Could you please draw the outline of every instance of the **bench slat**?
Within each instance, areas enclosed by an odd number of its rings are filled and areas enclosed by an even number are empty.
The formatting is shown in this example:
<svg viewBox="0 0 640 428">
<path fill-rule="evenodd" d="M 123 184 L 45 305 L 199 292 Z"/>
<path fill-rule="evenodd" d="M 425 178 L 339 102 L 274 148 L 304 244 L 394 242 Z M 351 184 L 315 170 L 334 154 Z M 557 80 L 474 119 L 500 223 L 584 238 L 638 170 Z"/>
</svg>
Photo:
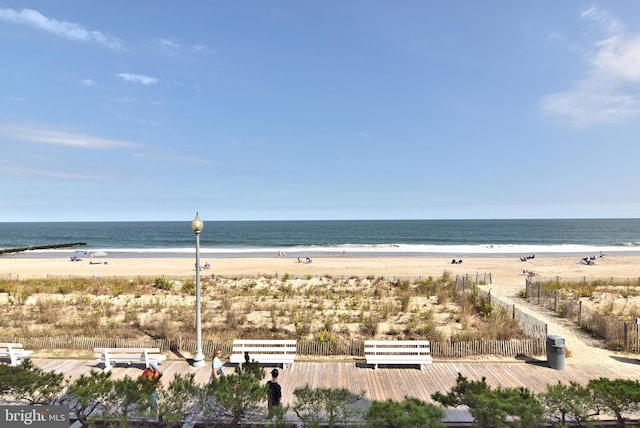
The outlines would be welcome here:
<svg viewBox="0 0 640 428">
<path fill-rule="evenodd" d="M 410 363 L 410 362 L 415 361 L 416 363 L 419 361 L 432 361 L 432 356 L 408 356 L 404 355 L 384 356 L 373 356 L 367 356 L 366 360 L 372 362 L 377 361 L 382 362 L 394 360 L 397 361 L 402 361 Z"/>
<path fill-rule="evenodd" d="M 157 353 L 161 352 L 159 348 L 93 348 L 95 353 L 102 353 L 106 351 L 113 353 L 140 352 Z"/>
<path fill-rule="evenodd" d="M 365 353 L 378 354 L 382 355 L 385 354 L 413 354 L 417 355 L 424 354 L 430 354 L 429 349 L 423 348 L 424 349 L 401 348 L 396 349 L 388 348 L 365 348 Z"/>
<path fill-rule="evenodd" d="M 273 362 L 282 361 L 293 362 L 295 358 L 295 355 L 285 356 L 286 355 L 268 354 L 249 354 L 250 360 L 256 360 L 254 361 L 264 362 L 268 361 Z M 233 354 L 229 357 L 231 362 L 245 362 L 244 355 L 237 354 Z"/>
<path fill-rule="evenodd" d="M 364 346 L 413 346 L 417 347 L 422 346 L 429 346 L 431 342 L 427 340 L 364 340 Z"/>
<path fill-rule="evenodd" d="M 290 348 L 281 348 L 261 347 L 257 347 L 253 348 L 245 347 L 243 348 L 233 347 L 233 352 L 247 352 L 252 353 L 250 352 L 273 353 L 296 353 L 296 347 Z"/>
</svg>

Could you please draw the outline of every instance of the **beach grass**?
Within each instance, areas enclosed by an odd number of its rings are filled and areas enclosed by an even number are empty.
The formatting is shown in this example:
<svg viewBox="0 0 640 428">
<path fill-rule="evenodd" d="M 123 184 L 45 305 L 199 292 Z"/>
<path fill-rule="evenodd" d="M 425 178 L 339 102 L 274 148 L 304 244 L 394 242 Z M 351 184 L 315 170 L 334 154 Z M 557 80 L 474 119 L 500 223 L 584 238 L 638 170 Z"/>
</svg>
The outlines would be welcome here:
<svg viewBox="0 0 640 428">
<path fill-rule="evenodd" d="M 473 293 L 456 293 L 454 280 L 447 273 L 437 278 L 390 280 L 378 277 L 364 277 L 334 278 L 328 275 L 317 277 L 296 277 L 292 275 L 253 277 L 205 277 L 202 281 L 202 302 L 203 340 L 227 340 L 239 337 L 250 338 L 289 338 L 314 339 L 323 342 L 377 338 L 447 340 L 474 339 L 509 339 L 522 337 L 516 322 L 496 312 L 491 312 L 490 304 Z M 131 279 L 90 278 L 0 280 L 0 327 L 5 335 L 28 337 L 89 335 L 128 338 L 150 337 L 163 339 L 192 338 L 195 324 L 195 287 L 192 280 L 174 280 L 160 277 Z"/>
</svg>

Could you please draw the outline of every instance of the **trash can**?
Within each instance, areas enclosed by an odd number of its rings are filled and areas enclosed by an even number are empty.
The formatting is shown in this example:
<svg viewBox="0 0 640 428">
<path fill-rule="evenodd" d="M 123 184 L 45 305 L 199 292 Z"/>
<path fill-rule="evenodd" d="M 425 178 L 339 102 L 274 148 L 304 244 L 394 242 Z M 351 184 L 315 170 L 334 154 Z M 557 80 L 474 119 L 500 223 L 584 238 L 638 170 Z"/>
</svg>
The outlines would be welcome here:
<svg viewBox="0 0 640 428">
<path fill-rule="evenodd" d="M 556 335 L 548 335 L 546 343 L 547 359 L 548 366 L 553 369 L 559 370 L 563 370 L 565 367 L 565 363 L 566 347 L 565 340 L 563 337 Z"/>
</svg>

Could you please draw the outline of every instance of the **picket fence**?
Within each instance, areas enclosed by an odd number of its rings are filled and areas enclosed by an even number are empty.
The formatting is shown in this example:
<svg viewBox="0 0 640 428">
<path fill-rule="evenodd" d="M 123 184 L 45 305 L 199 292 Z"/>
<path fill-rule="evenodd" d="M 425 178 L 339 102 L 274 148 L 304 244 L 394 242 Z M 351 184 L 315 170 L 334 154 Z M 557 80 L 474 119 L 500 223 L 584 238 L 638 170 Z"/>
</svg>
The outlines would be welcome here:
<svg viewBox="0 0 640 428">
<path fill-rule="evenodd" d="M 576 296 L 570 296 L 555 289 L 547 289 L 544 285 L 549 279 L 529 278 L 526 283 L 526 298 L 530 301 L 553 311 L 561 317 L 576 323 L 581 329 L 603 340 L 608 348 L 635 353 L 640 353 L 640 318 L 632 319 L 621 319 L 601 313 L 584 305 L 581 299 Z M 640 278 L 596 278 L 584 277 L 580 279 L 555 277 L 556 286 L 562 283 L 574 284 L 579 283 L 586 285 L 592 283 L 607 284 L 620 286 L 635 287 L 640 286 Z"/>
<path fill-rule="evenodd" d="M 0 341 L 24 343 L 25 348 L 36 350 L 57 349 L 90 350 L 96 347 L 157 347 L 164 351 L 172 351 L 180 357 L 183 351 L 193 352 L 196 347 L 195 340 L 182 338 L 172 339 L 81 337 L 62 336 L 56 337 L 20 337 L 16 336 L 6 337 L 0 336 Z M 538 339 L 525 339 L 521 340 L 482 340 L 459 342 L 431 342 L 431 355 L 437 359 L 456 359 L 489 355 L 494 356 L 507 357 L 542 355 L 546 352 L 546 342 Z M 297 340 L 297 355 L 324 357 L 329 356 L 364 357 L 364 346 L 362 340 L 321 342 L 312 340 Z M 223 350 L 223 355 L 230 355 L 232 347 L 232 341 L 219 342 L 215 341 L 202 341 L 202 347 L 205 355 L 211 355 L 215 349 L 219 347 Z"/>
</svg>

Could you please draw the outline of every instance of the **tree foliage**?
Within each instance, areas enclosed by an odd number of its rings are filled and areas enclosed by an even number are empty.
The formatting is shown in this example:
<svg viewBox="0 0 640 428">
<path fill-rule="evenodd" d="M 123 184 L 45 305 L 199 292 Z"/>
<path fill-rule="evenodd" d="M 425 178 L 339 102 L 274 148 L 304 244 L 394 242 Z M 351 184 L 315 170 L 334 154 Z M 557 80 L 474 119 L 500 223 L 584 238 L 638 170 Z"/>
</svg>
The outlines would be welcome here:
<svg viewBox="0 0 640 428">
<path fill-rule="evenodd" d="M 66 382 L 64 375 L 60 373 L 51 372 L 47 372 L 35 365 L 29 359 L 25 359 L 20 365 L 13 367 L 6 365 L 0 365 L 0 396 L 11 397 L 12 400 L 25 404 L 32 405 L 49 405 L 57 402 L 65 388 Z"/>
<path fill-rule="evenodd" d="M 559 382 L 554 385 L 549 385 L 546 392 L 539 394 L 539 398 L 544 409 L 549 419 L 553 422 L 557 422 L 563 425 L 570 421 L 579 427 L 587 425 L 591 416 L 597 414 L 596 405 L 589 389 L 581 385 L 572 380 L 568 386 Z"/>
<path fill-rule="evenodd" d="M 624 412 L 635 412 L 640 411 L 640 382 L 635 380 L 623 379 L 618 379 L 612 380 L 605 378 L 601 378 L 589 381 L 587 387 L 593 395 L 597 408 L 607 410 L 616 417 L 618 427 L 624 427 Z"/>
<path fill-rule="evenodd" d="M 494 390 L 486 383 L 484 376 L 481 381 L 470 381 L 459 372 L 456 384 L 446 395 L 439 392 L 432 394 L 432 398 L 445 406 L 453 407 L 468 406 L 471 413 L 475 419 L 478 426 L 485 428 L 514 427 L 530 428 L 542 425 L 544 412 L 537 397 L 528 388 L 498 388 Z"/>
<path fill-rule="evenodd" d="M 184 375 L 177 373 L 167 387 L 162 389 L 159 394 L 159 400 L 158 411 L 161 417 L 162 425 L 169 427 L 177 427 L 182 426 L 185 420 L 198 414 L 201 401 L 204 395 L 204 388 L 197 386 L 194 381 L 196 375 L 192 373 Z"/>
<path fill-rule="evenodd" d="M 372 402 L 365 416 L 366 428 L 402 428 L 406 427 L 419 428 L 443 428 L 447 425 L 441 421 L 446 417 L 443 409 L 439 407 L 412 397 L 400 402 L 389 400 Z"/>
<path fill-rule="evenodd" d="M 265 376 L 263 369 L 254 361 L 249 361 L 249 355 L 245 354 L 245 362 L 236 368 L 235 373 L 221 377 L 219 380 L 210 382 L 207 388 L 207 396 L 213 396 L 214 400 L 206 404 L 205 414 L 209 417 L 217 415 L 221 412 L 229 416 L 231 425 L 238 425 L 248 414 L 264 409 L 267 399 L 267 385 L 262 383 Z"/>
<path fill-rule="evenodd" d="M 336 389 L 328 388 L 311 388 L 308 384 L 303 387 L 296 388 L 293 393 L 296 399 L 292 409 L 301 420 L 305 427 L 315 427 L 319 426 L 321 422 L 326 422 L 329 427 L 335 427 L 337 423 L 344 423 L 352 421 L 362 414 L 361 410 L 353 405 L 362 398 L 364 393 L 355 394 L 348 390 L 343 388 Z"/>
<path fill-rule="evenodd" d="M 64 395 L 61 399 L 61 403 L 69 406 L 69 410 L 76 415 L 78 422 L 83 426 L 89 426 L 92 421 L 99 418 L 99 412 L 109 404 L 114 384 L 111 378 L 111 372 L 96 371 L 92 370 L 88 375 L 82 375 L 74 381 L 69 383 L 68 387 Z"/>
<path fill-rule="evenodd" d="M 113 419 L 117 421 L 119 426 L 124 427 L 128 426 L 131 417 L 136 417 L 144 415 L 151 403 L 151 395 L 155 390 L 157 380 L 151 382 L 145 379 L 139 378 L 134 379 L 126 375 L 124 378 L 113 382 L 113 386 L 110 391 L 105 408 L 103 410 L 103 419 L 108 420 Z"/>
</svg>

